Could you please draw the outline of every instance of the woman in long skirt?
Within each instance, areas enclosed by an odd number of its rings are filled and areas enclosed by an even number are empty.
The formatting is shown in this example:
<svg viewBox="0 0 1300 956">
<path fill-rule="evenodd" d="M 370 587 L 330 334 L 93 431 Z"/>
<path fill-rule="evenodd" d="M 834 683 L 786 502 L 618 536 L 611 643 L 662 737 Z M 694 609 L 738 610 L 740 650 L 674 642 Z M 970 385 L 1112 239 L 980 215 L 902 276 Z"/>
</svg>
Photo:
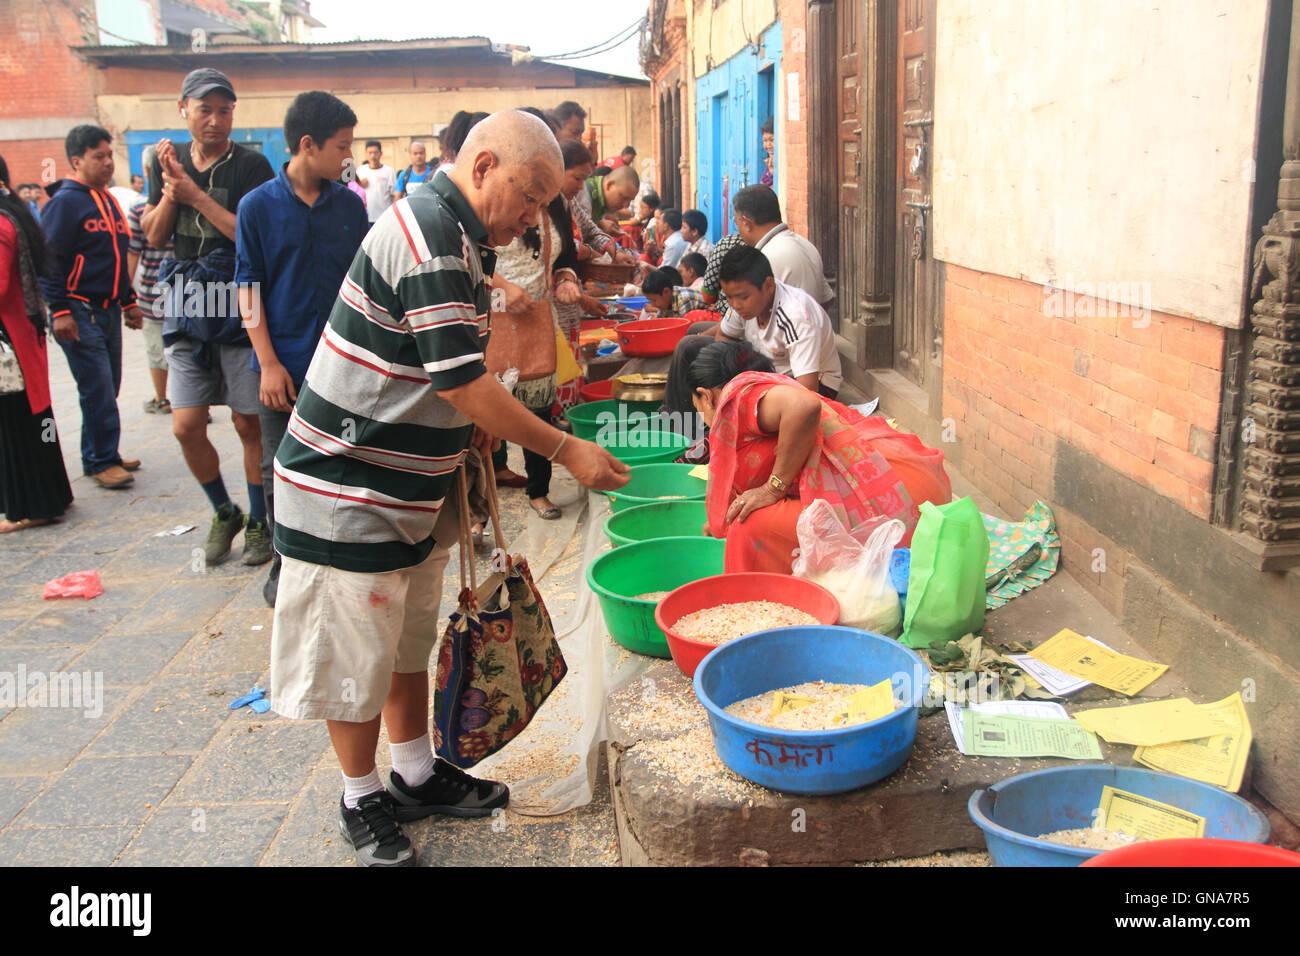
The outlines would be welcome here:
<svg viewBox="0 0 1300 956">
<path fill-rule="evenodd" d="M 7 165 L 0 157 L 0 337 L 7 346 L 8 357 L 16 357 L 22 380 L 22 390 L 0 393 L 0 514 L 0 533 L 8 533 L 48 523 L 63 514 L 73 498 L 53 418 L 48 372 L 46 310 L 37 282 L 45 262 L 44 235 L 26 205 L 11 191 Z M 14 386 L 10 379 L 0 379 L 0 391 Z"/>
</svg>

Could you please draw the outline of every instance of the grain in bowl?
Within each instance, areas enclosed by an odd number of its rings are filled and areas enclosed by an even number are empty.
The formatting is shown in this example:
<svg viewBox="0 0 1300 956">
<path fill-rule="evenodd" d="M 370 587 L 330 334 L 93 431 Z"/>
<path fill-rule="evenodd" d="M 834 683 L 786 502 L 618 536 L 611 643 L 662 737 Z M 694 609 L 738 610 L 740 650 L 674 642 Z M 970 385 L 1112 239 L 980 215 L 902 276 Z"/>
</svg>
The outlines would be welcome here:
<svg viewBox="0 0 1300 956">
<path fill-rule="evenodd" d="M 769 601 L 751 601 L 718 605 L 689 613 L 680 618 L 671 626 L 671 630 L 680 637 L 712 644 L 720 644 L 759 631 L 790 626 L 817 626 L 820 622 L 813 615 L 788 605 Z"/>
</svg>

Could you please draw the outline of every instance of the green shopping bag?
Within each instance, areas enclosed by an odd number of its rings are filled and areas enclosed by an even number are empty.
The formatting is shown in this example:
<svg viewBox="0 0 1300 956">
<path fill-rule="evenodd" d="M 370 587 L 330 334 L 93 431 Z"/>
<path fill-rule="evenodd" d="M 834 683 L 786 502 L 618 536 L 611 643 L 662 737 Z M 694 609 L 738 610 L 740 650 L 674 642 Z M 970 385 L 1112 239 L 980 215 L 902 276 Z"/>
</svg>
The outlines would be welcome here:
<svg viewBox="0 0 1300 956">
<path fill-rule="evenodd" d="M 927 501 L 920 506 L 920 516 L 911 541 L 910 569 L 902 643 L 914 648 L 924 648 L 957 640 L 966 634 L 978 632 L 983 624 L 986 604 L 985 581 L 989 544 L 981 514 L 969 496 L 938 507 Z"/>
</svg>

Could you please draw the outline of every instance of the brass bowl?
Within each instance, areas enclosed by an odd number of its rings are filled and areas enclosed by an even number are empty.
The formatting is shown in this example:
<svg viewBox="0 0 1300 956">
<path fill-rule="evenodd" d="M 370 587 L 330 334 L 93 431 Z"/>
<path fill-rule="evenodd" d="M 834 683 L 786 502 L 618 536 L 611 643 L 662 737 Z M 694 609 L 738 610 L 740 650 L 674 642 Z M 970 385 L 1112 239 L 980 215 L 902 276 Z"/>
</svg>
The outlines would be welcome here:
<svg viewBox="0 0 1300 956">
<path fill-rule="evenodd" d="M 632 375 L 615 377 L 612 381 L 611 394 L 614 399 L 629 402 L 642 402 L 663 401 L 666 392 L 667 374 L 646 375 L 641 373 Z"/>
</svg>

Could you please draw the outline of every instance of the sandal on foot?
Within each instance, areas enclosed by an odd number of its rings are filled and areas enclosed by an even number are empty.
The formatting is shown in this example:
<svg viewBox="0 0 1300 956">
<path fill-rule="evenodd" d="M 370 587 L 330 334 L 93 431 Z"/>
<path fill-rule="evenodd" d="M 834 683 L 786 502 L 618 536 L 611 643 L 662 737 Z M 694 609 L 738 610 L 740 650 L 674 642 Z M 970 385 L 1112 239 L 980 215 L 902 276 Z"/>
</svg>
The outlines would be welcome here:
<svg viewBox="0 0 1300 956">
<path fill-rule="evenodd" d="M 544 508 L 530 502 L 530 506 L 541 519 L 548 520 L 556 520 L 562 517 L 562 512 L 558 507 L 552 506 Z"/>
</svg>

